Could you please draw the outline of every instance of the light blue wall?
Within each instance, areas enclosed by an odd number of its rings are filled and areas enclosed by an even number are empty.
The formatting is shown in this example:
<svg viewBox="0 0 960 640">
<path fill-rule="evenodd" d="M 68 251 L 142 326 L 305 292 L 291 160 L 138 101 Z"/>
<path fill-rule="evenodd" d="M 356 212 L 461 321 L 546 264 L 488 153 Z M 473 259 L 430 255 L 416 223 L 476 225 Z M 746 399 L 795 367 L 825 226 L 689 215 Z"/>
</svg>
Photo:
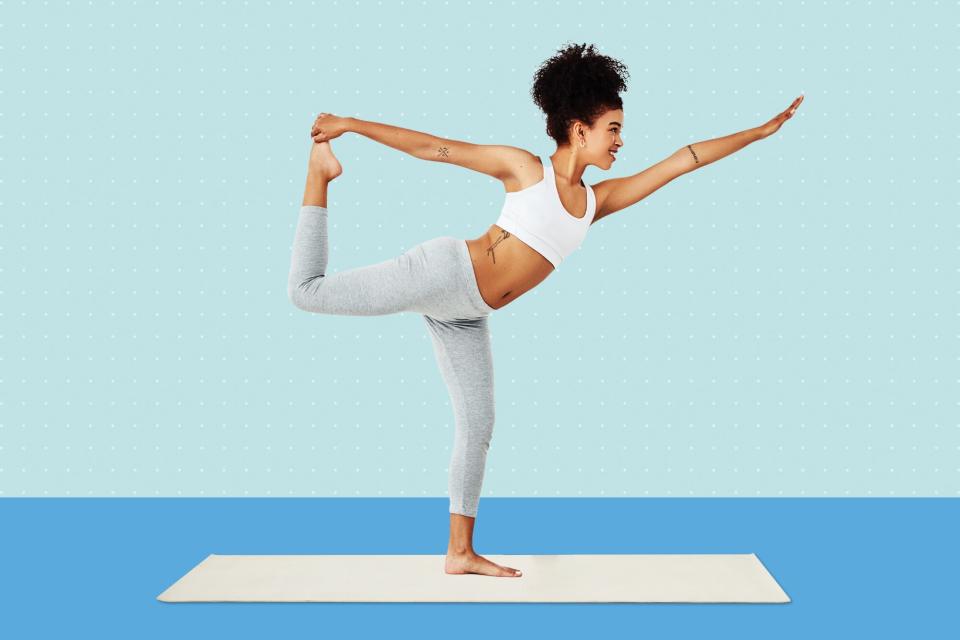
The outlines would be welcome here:
<svg viewBox="0 0 960 640">
<path fill-rule="evenodd" d="M 758 126 L 805 92 L 805 103 L 778 134 L 686 176 L 594 226 L 582 248 L 540 286 L 492 316 L 498 415 L 483 496 L 954 496 L 958 494 L 958 371 L 957 80 L 955 3 L 457 2 L 90 3 L 4 3 L 0 41 L 0 496 L 443 496 L 454 428 L 452 412 L 421 318 L 411 314 L 373 318 L 325 317 L 300 312 L 285 297 L 292 238 L 303 189 L 311 123 L 322 110 L 482 143 L 511 144 L 547 156 L 555 150 L 528 92 L 535 67 L 567 42 L 591 42 L 629 66 L 622 151 L 612 171 L 587 170 L 586 182 L 637 173 L 686 144 Z M 419 161 L 354 133 L 332 143 L 346 171 L 330 188 L 331 272 L 378 262 L 436 235 L 475 238 L 497 219 L 504 189 L 498 181 L 459 168 Z"/>
</svg>

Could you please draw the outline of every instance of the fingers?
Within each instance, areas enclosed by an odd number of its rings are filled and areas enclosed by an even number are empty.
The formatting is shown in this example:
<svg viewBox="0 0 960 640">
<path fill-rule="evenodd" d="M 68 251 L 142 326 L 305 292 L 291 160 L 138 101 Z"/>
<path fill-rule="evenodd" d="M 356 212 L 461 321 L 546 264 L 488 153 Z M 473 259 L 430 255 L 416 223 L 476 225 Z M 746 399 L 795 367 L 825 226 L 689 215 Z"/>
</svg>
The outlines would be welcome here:
<svg viewBox="0 0 960 640">
<path fill-rule="evenodd" d="M 802 94 L 798 98 L 794 100 L 794 101 L 788 109 L 787 112 L 791 117 L 795 112 L 804 99 L 804 95 Z"/>
<path fill-rule="evenodd" d="M 320 130 L 318 126 L 321 120 L 326 116 L 331 115 L 326 112 L 322 112 L 315 120 L 312 127 L 311 132 L 311 137 L 316 136 Z"/>
</svg>

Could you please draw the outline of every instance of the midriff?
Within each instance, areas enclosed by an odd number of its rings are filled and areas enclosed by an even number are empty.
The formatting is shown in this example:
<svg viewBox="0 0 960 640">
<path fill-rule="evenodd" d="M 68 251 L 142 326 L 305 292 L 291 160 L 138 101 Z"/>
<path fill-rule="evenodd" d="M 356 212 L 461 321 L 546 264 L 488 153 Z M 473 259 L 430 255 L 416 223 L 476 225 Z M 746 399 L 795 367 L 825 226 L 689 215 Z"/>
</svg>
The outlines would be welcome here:
<svg viewBox="0 0 960 640">
<path fill-rule="evenodd" d="M 494 309 L 502 308 L 543 281 L 554 269 L 553 264 L 539 253 L 502 228 L 494 224 L 481 236 L 467 242 L 479 290 L 485 302 Z"/>
<path fill-rule="evenodd" d="M 556 269 L 553 264 L 537 251 L 494 223 L 481 237 L 467 241 L 479 290 L 484 301 L 494 309 L 502 308 L 539 284 Z M 505 192 L 510 193 L 532 186 L 545 178 L 545 168 L 538 158 L 536 162 L 520 164 L 524 174 L 523 178 L 512 177 L 504 182 Z M 563 206 L 568 211 L 585 211 L 588 203 L 586 188 L 581 178 L 578 188 L 571 189 L 554 184 Z"/>
</svg>

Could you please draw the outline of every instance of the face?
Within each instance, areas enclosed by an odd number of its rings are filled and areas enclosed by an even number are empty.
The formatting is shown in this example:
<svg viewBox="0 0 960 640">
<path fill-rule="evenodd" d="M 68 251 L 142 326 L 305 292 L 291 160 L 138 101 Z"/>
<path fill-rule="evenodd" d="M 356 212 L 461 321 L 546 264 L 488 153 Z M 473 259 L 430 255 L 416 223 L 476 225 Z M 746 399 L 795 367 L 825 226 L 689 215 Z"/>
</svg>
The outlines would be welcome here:
<svg viewBox="0 0 960 640">
<path fill-rule="evenodd" d="M 621 135 L 624 118 L 624 113 L 622 109 L 605 111 L 596 121 L 593 127 L 588 129 L 581 123 L 575 124 L 574 130 L 575 149 L 578 155 L 584 158 L 588 163 L 608 170 L 616 160 L 612 152 L 618 149 L 624 145 Z M 580 147 L 581 132 L 586 143 L 584 147 Z"/>
</svg>

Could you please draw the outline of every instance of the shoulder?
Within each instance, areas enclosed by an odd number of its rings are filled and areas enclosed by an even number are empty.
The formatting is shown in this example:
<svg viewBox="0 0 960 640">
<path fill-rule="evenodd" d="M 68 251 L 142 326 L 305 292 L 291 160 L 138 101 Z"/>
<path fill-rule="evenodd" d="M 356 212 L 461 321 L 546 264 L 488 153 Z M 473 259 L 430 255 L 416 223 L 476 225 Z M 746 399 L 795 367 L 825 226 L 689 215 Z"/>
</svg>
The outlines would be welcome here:
<svg viewBox="0 0 960 640">
<path fill-rule="evenodd" d="M 507 170 L 501 178 L 506 192 L 513 192 L 522 190 L 542 180 L 544 176 L 544 167 L 541 157 L 524 149 L 516 147 L 508 147 L 510 151 L 507 159 Z"/>
<path fill-rule="evenodd" d="M 453 164 L 485 174 L 503 181 L 515 179 L 523 170 L 525 165 L 529 165 L 531 159 L 536 160 L 536 156 L 523 149 L 507 145 L 480 144 L 448 139 L 439 139 L 439 146 L 435 154 L 428 158 L 424 158 L 448 164 Z"/>
</svg>

